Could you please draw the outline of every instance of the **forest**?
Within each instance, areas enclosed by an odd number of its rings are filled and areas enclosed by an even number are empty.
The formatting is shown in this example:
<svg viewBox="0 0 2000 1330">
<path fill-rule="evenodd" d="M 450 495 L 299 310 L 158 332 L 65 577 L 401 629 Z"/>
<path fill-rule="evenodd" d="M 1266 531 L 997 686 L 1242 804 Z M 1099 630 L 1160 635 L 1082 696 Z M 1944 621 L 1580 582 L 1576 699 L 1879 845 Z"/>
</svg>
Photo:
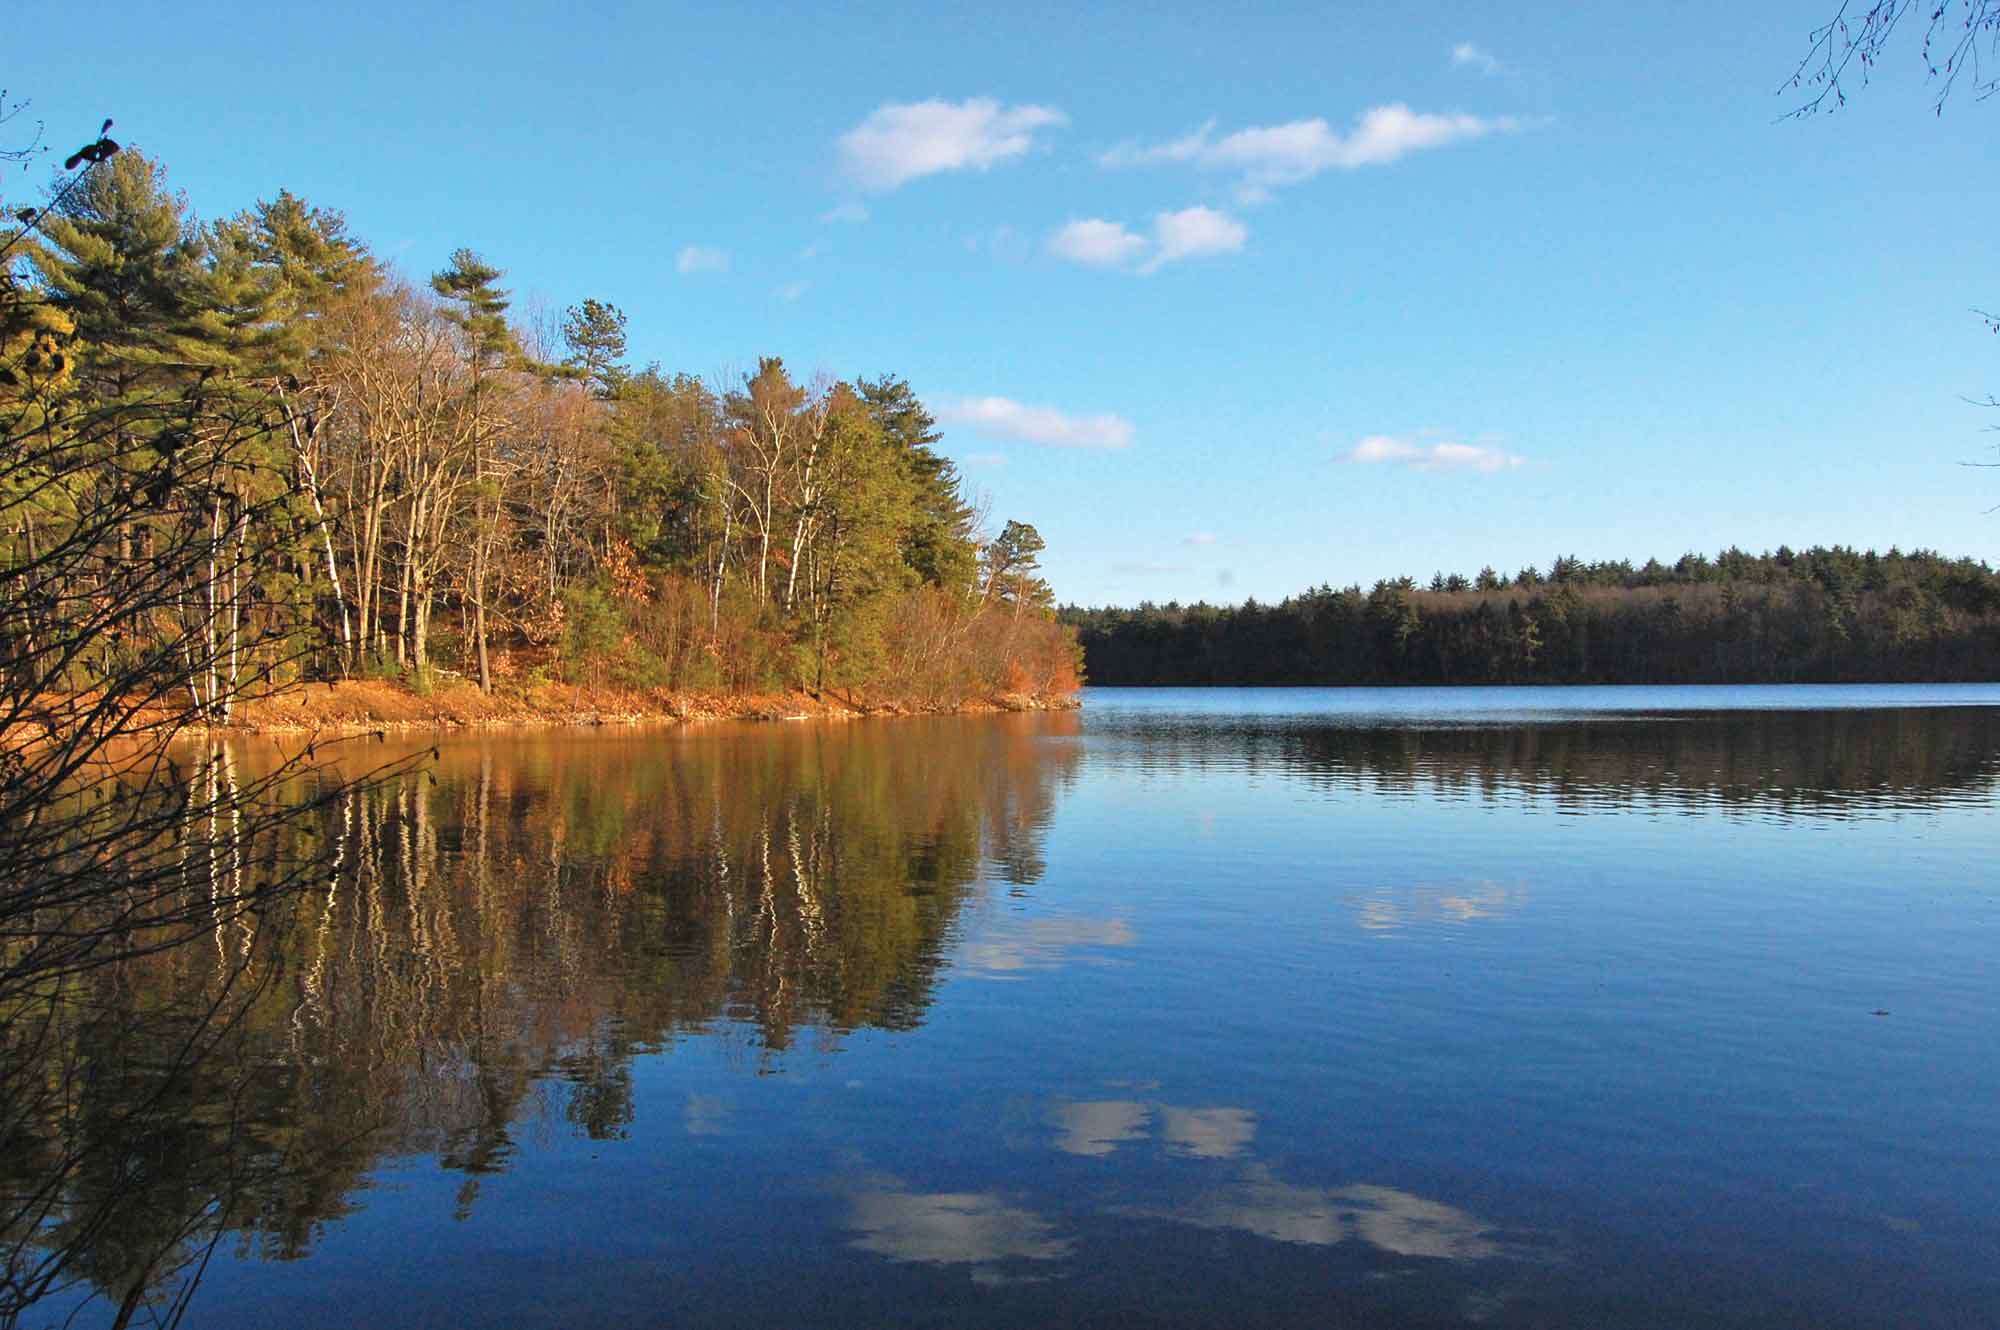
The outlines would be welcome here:
<svg viewBox="0 0 2000 1330">
<path fill-rule="evenodd" d="M 1024 521 L 989 525 L 967 496 L 923 401 L 898 377 L 801 376 L 774 356 L 724 383 L 628 362 L 625 313 L 595 297 L 543 316 L 520 317 L 501 269 L 467 247 L 425 280 L 406 279 L 349 231 L 342 214 L 282 191 L 238 214 L 202 222 L 156 160 L 103 136 L 79 152 L 36 207 L 9 206 L 0 246 L 0 557 L 7 572 L 0 652 L 44 694 L 130 691 L 225 722 L 239 697 L 305 680 L 390 679 L 421 692 L 454 683 L 490 692 L 552 682 L 624 689 L 752 693 L 802 689 L 868 704 L 946 707 L 1007 694 L 1047 697 L 1074 691 L 1078 655 L 1038 569 L 1042 537 Z"/>
<path fill-rule="evenodd" d="M 1060 618 L 1078 630 L 1091 683 L 1105 685 L 1225 685 L 1942 682 L 1988 681 L 2000 676 L 2000 577 L 1984 563 L 1919 551 L 1782 548 L 1758 555 L 1730 548 L 1713 557 L 1690 553 L 1669 564 L 1554 559 L 1546 574 L 1530 566 L 1507 578 L 1488 566 L 1472 577 L 1439 572 L 1424 585 L 1408 577 L 1339 589 L 1323 585 L 1272 605 L 1142 604 L 1134 609 L 1063 607 Z"/>
</svg>

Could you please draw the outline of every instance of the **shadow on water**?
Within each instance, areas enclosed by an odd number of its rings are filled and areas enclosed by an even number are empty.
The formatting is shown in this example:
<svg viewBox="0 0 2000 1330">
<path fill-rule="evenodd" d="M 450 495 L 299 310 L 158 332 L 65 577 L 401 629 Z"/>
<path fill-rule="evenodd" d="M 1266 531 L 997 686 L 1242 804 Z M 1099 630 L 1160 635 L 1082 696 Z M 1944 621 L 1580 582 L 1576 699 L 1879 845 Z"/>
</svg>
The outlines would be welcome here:
<svg viewBox="0 0 2000 1330">
<path fill-rule="evenodd" d="M 110 1324 L 174 1321 L 217 1244 L 272 1261 L 300 1260 L 356 1206 L 372 1172 L 399 1158 L 428 1158 L 459 1175 L 457 1211 L 471 1213 L 484 1179 L 511 1167 L 530 1130 L 555 1125 L 593 1140 L 618 1139 L 635 1123 L 634 1059 L 698 1037 L 753 1070 L 796 1044 L 832 1049 L 856 1030 L 913 1031 L 929 1018 L 949 962 L 975 973 L 1031 968 L 1039 947 L 1122 944 L 1113 924 L 1042 923 L 1013 940 L 955 946 L 968 903 L 1034 887 L 1058 802 L 1088 759 L 1114 780 L 1151 769 L 1283 775 L 1331 795 L 1421 793 L 1476 800 L 1549 799 L 1560 807 L 1854 814 L 1991 798 L 2000 778 L 2000 708 L 1673 716 L 1511 724 L 1353 725 L 1303 719 L 1146 715 L 1010 717 L 450 742 L 426 768 L 350 794 L 309 830 L 326 873 L 283 908 L 220 928 L 208 940 L 87 976 L 33 1009 L 10 1012 L 0 1048 L 0 1179 L 8 1222 L 0 1324 L 55 1322 L 90 1297 Z M 1248 1233 L 1298 1247 L 1362 1243 L 1395 1257 L 1488 1257 L 1509 1243 L 1467 1213 L 1370 1183 L 1295 1186 L 1247 1157 L 1256 1119 L 1249 1110 L 1122 1100 L 1060 1104 L 1047 1121 L 1062 1154 L 1097 1159 L 1148 1138 L 1175 1159 L 1234 1160 L 1238 1171 L 1170 1213 L 1133 1204 L 1123 1212 L 1198 1234 Z M 1015 1274 L 1069 1256 L 1071 1239 L 1002 1196 L 924 1193 L 890 1177 L 854 1193 L 855 1248 L 933 1266 L 990 1246 Z M 271 759 L 254 744 L 240 754 L 248 769 Z"/>
</svg>

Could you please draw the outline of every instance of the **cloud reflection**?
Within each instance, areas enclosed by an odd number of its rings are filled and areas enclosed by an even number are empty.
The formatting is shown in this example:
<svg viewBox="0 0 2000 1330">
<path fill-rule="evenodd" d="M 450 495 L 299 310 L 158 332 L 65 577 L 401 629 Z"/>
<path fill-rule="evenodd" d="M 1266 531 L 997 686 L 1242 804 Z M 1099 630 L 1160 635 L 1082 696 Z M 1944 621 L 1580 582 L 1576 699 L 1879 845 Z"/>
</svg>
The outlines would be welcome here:
<svg viewBox="0 0 2000 1330">
<path fill-rule="evenodd" d="M 1306 1187 L 1283 1183 L 1256 1169 L 1240 1183 L 1207 1194 L 1185 1208 L 1162 1216 L 1204 1228 L 1238 1230 L 1276 1241 L 1300 1245 L 1331 1246 L 1357 1240 L 1384 1252 L 1407 1257 L 1463 1261 L 1483 1260 L 1506 1254 L 1494 1226 L 1468 1212 L 1391 1187 L 1364 1184 L 1335 1188 Z"/>
<path fill-rule="evenodd" d="M 848 1224 L 858 1235 L 850 1245 L 902 1263 L 975 1266 L 975 1273 L 998 1277 L 1000 1271 L 988 1269 L 1020 1262 L 1051 1262 L 1065 1258 L 1073 1251 L 1070 1240 L 1059 1235 L 1053 1225 L 1032 1211 L 1008 1205 L 995 1193 L 917 1193 L 886 1185 L 862 1191 L 852 1198 Z"/>
<path fill-rule="evenodd" d="M 728 1120 L 734 1111 L 729 1103 L 720 1097 L 691 1093 L 686 1098 L 683 1109 L 684 1129 L 691 1135 L 703 1136 L 724 1134 L 728 1128 Z"/>
<path fill-rule="evenodd" d="M 1119 919 L 1037 919 L 999 923 L 978 940 L 964 945 L 957 956 L 959 968 L 974 976 L 993 979 L 1016 979 L 1022 972 L 1050 968 L 1063 962 L 1071 951 L 1089 947 L 1124 947 L 1134 945 L 1137 936 L 1129 924 Z"/>
<path fill-rule="evenodd" d="M 1108 1155 L 1123 1143 L 1144 1139 L 1152 1111 L 1145 1105 L 1130 1101 L 1094 1101 L 1064 1104 L 1051 1111 L 1050 1119 L 1059 1129 L 1056 1148 L 1068 1154 L 1093 1157 Z"/>
<path fill-rule="evenodd" d="M 1162 1110 L 1162 1135 L 1172 1153 L 1201 1158 L 1232 1158 L 1244 1152 L 1256 1134 L 1256 1115 L 1247 1109 L 1225 1107 L 1201 1109 L 1168 1108 Z"/>
<path fill-rule="evenodd" d="M 1442 926 L 1450 927 L 1504 917 L 1520 909 L 1526 898 L 1525 890 L 1488 881 L 1462 883 L 1430 884 L 1396 888 L 1383 887 L 1356 901 L 1356 923 L 1366 931 L 1387 935 L 1415 928 Z"/>
<path fill-rule="evenodd" d="M 1073 1155 L 1099 1157 L 1111 1154 L 1122 1144 L 1147 1139 L 1149 1127 L 1157 1120 L 1160 1138 L 1172 1155 L 1202 1158 L 1231 1158 L 1243 1153 L 1255 1136 L 1258 1118 L 1250 1110 L 1231 1107 L 1189 1108 L 1122 1100 L 1069 1102 L 1050 1110 L 1049 1122 L 1058 1129 L 1054 1148 Z"/>
</svg>

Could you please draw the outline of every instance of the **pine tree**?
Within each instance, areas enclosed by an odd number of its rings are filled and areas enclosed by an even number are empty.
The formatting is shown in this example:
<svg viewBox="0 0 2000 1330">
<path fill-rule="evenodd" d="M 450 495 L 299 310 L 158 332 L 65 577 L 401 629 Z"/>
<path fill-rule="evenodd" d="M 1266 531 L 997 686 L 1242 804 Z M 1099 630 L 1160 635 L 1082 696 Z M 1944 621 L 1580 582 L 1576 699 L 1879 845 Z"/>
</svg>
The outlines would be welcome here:
<svg viewBox="0 0 2000 1330">
<path fill-rule="evenodd" d="M 914 515 L 904 539 L 903 553 L 906 562 L 925 582 L 952 590 L 970 587 L 977 569 L 977 554 L 972 538 L 973 510 L 963 502 L 954 463 L 934 451 L 942 437 L 933 418 L 907 382 L 887 374 L 877 381 L 859 380 L 857 390 L 879 428 L 896 451 L 910 480 Z"/>
<path fill-rule="evenodd" d="M 100 402 L 129 402 L 139 395 L 169 390 L 204 372 L 231 367 L 239 347 L 218 307 L 219 291 L 208 266 L 208 241 L 188 213 L 184 200 L 169 191 L 163 167 L 129 148 L 91 171 L 78 187 L 68 191 L 41 227 L 47 242 L 29 251 L 35 276 L 48 303 L 71 322 L 79 348 L 78 382 Z"/>
<path fill-rule="evenodd" d="M 504 316 L 509 306 L 508 292 L 496 286 L 503 273 L 468 248 L 454 251 L 449 267 L 431 277 L 430 287 L 447 302 L 445 317 L 460 330 L 472 376 L 470 408 L 474 474 L 474 525 L 471 544 L 471 589 L 476 655 L 481 691 L 492 692 L 488 642 L 486 587 L 490 550 L 499 509 L 496 478 L 492 473 L 490 449 L 493 424 L 487 398 L 491 372 L 522 359 L 520 346 Z"/>
<path fill-rule="evenodd" d="M 365 247 L 348 235 L 344 218 L 337 211 L 309 206 L 287 190 L 277 196 L 213 227 L 209 238 L 220 294 L 240 302 L 234 330 L 242 349 L 243 372 L 276 398 L 286 426 L 273 440 L 289 445 L 289 466 L 301 496 L 300 527 L 309 548 L 299 550 L 299 594 L 308 618 L 317 599 L 329 597 L 338 629 L 337 642 L 343 670 L 354 665 L 354 632 L 323 494 L 326 459 L 312 437 L 331 400 L 319 362 L 325 351 L 327 318 L 342 300 L 379 291 L 385 274 Z"/>
<path fill-rule="evenodd" d="M 1032 524 L 1009 520 L 995 539 L 988 544 L 983 554 L 986 577 L 985 597 L 1013 605 L 1017 612 L 1024 608 L 1046 608 L 1053 603 L 1053 592 L 1040 574 L 1039 557 L 1047 545 Z"/>
<path fill-rule="evenodd" d="M 304 376 L 319 345 L 319 325 L 330 308 L 341 299 L 379 289 L 385 274 L 365 246 L 348 235 L 344 217 L 336 210 L 312 207 L 286 190 L 216 227 L 210 240 L 215 252 L 246 268 L 259 293 L 259 319 L 254 328 L 250 354 L 261 374 Z"/>
<path fill-rule="evenodd" d="M 626 352 L 626 316 L 615 305 L 588 298 L 567 311 L 562 330 L 565 342 L 570 352 L 562 364 L 581 379 L 600 400 L 614 399 L 631 376 L 623 363 Z"/>
<path fill-rule="evenodd" d="M 825 488 L 818 536 L 809 552 L 808 608 L 812 634 L 814 687 L 851 686 L 879 673 L 885 646 L 886 610 L 890 597 L 917 581 L 903 556 L 908 526 L 915 516 L 913 486 L 900 445 L 887 436 L 873 415 L 844 384 L 836 392 L 824 448 Z"/>
</svg>

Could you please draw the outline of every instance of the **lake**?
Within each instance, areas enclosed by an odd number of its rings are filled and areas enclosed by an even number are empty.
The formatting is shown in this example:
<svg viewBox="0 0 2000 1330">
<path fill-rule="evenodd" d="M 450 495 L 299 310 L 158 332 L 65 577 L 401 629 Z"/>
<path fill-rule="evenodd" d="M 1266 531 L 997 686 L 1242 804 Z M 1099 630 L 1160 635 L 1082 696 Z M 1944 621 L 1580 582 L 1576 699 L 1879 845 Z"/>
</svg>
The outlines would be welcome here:
<svg viewBox="0 0 2000 1330">
<path fill-rule="evenodd" d="M 338 801 L 316 830 L 334 867 L 285 915 L 94 981 L 65 1040 L 63 1110 L 9 1127 L 0 1178 L 15 1198 L 47 1185 L 36 1163 L 67 1151 L 88 1161 L 14 1259 L 62 1257 L 65 1275 L 20 1323 L 141 1324 L 182 1311 L 190 1326 L 1994 1326 L 2000 1298 L 2000 686 L 1938 687 L 1088 691 L 1078 713 L 449 738 L 422 770 Z M 267 746 L 243 744 L 229 760 L 255 770 Z"/>
</svg>

